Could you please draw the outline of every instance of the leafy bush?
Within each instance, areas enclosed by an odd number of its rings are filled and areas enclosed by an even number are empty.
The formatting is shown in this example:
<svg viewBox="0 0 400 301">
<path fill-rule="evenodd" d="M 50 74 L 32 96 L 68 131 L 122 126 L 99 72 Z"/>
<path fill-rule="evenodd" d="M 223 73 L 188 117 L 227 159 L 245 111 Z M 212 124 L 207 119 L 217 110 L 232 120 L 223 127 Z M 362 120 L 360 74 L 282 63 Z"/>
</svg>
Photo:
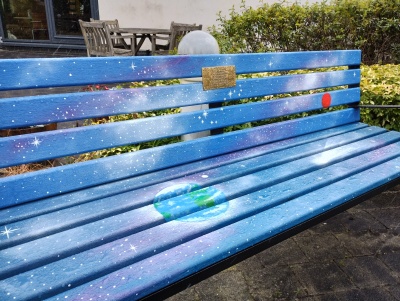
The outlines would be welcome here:
<svg viewBox="0 0 400 301">
<path fill-rule="evenodd" d="M 368 105 L 400 105 L 400 65 L 373 65 L 371 66 L 362 66 L 361 95 L 361 104 Z M 362 121 L 368 124 L 384 127 L 391 130 L 400 131 L 400 109 L 377 109 L 363 108 L 361 112 Z"/>
<path fill-rule="evenodd" d="M 394 63 L 400 63 L 400 0 L 331 0 L 333 1 L 310 4 L 291 3 L 283 1 L 282 3 L 264 4 L 257 8 L 246 7 L 244 0 L 238 11 L 233 7 L 228 16 L 218 15 L 219 26 L 210 28 L 210 32 L 217 40 L 223 53 L 290 51 L 329 50 L 338 49 L 362 49 L 362 62 L 371 66 L 362 66 L 362 80 L 361 85 L 362 93 L 361 102 L 365 104 L 388 105 L 400 105 L 400 81 L 399 66 L 392 65 Z M 400 109 L 374 109 L 366 108 L 361 111 L 362 121 L 372 125 L 382 126 L 392 130 L 400 130 Z M 372 64 L 390 63 L 391 65 L 374 65 Z M 248 127 L 252 125 L 246 124 L 242 127 Z"/>
<path fill-rule="evenodd" d="M 218 41 L 223 53 L 286 51 L 349 49 L 362 49 L 363 63 L 396 63 L 400 61 L 400 0 L 332 0 L 329 4 L 325 2 L 310 4 L 291 3 L 283 1 L 282 3 L 264 4 L 257 8 L 246 7 L 244 0 L 238 12 L 233 6 L 228 16 L 218 15 L 219 26 L 210 28 L 210 32 Z"/>
</svg>

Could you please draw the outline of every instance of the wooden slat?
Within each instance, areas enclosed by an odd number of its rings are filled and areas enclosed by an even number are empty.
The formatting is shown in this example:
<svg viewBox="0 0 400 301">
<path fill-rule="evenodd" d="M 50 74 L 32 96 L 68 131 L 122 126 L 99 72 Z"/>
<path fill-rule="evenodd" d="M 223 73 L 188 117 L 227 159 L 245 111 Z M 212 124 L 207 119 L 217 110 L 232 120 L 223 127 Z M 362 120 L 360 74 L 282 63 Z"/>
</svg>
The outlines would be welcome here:
<svg viewBox="0 0 400 301">
<path fill-rule="evenodd" d="M 332 199 L 337 197 L 337 191 L 333 188 L 329 194 L 319 192 L 315 194 L 316 189 L 326 190 L 327 185 L 340 181 L 354 178 L 366 171 L 369 175 L 372 169 L 381 176 L 376 178 L 365 176 L 368 186 L 360 185 L 357 190 L 362 191 L 381 184 L 388 177 L 400 176 L 400 142 L 349 159 L 287 181 L 279 183 L 248 195 L 229 201 L 228 208 L 223 214 L 206 222 L 196 222 L 172 221 L 120 239 L 87 252 L 83 252 L 36 269 L 17 275 L 13 278 L 2 281 L 0 287 L 6 293 L 9 289 L 15 297 L 24 298 L 30 296 L 48 297 L 69 289 L 113 271 L 118 271 L 106 277 L 113 277 L 121 274 L 118 269 L 126 267 L 124 276 L 132 274 L 129 280 L 130 291 L 136 293 L 149 293 L 148 289 L 142 289 L 142 278 L 155 272 L 166 263 L 171 264 L 169 257 L 176 247 L 182 252 L 181 264 L 191 263 L 191 273 L 203 266 L 202 257 L 192 256 L 185 257 L 187 245 L 192 245 L 193 239 L 202 242 L 205 234 L 208 247 L 195 247 L 195 253 L 207 255 L 207 260 L 226 257 L 225 248 L 229 248 L 231 254 L 264 239 L 266 235 L 272 235 L 278 230 L 271 226 L 276 219 L 280 221 L 285 217 L 284 224 L 290 227 L 300 219 L 309 218 L 333 206 Z M 273 208 L 286 207 L 285 202 L 292 205 L 294 198 L 304 199 L 310 193 L 314 201 L 304 201 L 297 206 L 295 214 L 288 215 L 282 211 Z M 93 286 L 83 286 L 83 291 L 90 290 L 92 296 L 103 290 L 99 285 Z M 143 283 L 148 287 L 157 284 L 152 289 L 157 289 L 159 278 L 152 277 Z M 249 231 L 248 218 L 252 219 L 251 227 L 262 229 L 262 233 L 257 230 L 257 236 L 249 235 L 254 231 Z M 294 161 L 285 166 L 279 166 L 281 172 L 297 166 Z M 174 281 L 183 277 L 185 273 L 178 275 L 169 271 L 170 276 Z M 276 218 L 258 220 L 259 215 L 272 214 Z M 324 208 L 318 208 L 319 201 L 331 200 L 324 204 Z M 137 264 L 142 268 L 130 270 L 130 266 Z M 53 271 L 57 273 L 57 277 L 49 277 Z M 273 169 L 269 171 L 275 175 L 279 171 Z M 318 163 L 311 156 L 309 162 Z M 122 279 L 117 286 L 124 286 Z M 380 174 L 383 166 L 386 173 Z M 232 241 L 229 237 L 239 236 Z M 15 289 L 17 285 L 21 286 L 19 291 Z M 191 216 L 195 218 L 199 214 L 195 213 Z M 104 281 L 103 285 L 111 289 Z M 388 167 L 387 160 L 392 160 Z M 122 225 L 130 226 L 125 221 Z M 368 139 L 364 145 L 370 144 Z M 249 240 L 243 239 L 244 234 Z M 400 135 L 396 133 L 397 141 Z M 237 223 L 244 226 L 237 227 Z M 356 144 L 353 150 L 358 149 Z M 41 243 L 46 244 L 46 239 Z M 220 240 L 224 235 L 225 239 Z M 83 292 L 78 288 L 78 292 Z"/>
<path fill-rule="evenodd" d="M 342 160 L 358 153 L 362 153 L 394 141 L 388 138 L 394 136 L 395 141 L 398 137 L 380 128 L 369 128 L 356 131 L 303 144 L 279 151 L 275 150 L 258 156 L 243 154 L 239 162 L 225 162 L 227 155 L 218 159 L 218 164 L 207 169 L 190 175 L 186 173 L 182 178 L 177 175 L 172 179 L 161 178 L 158 172 L 156 176 L 160 183 L 153 185 L 148 184 L 146 187 L 132 190 L 123 194 L 121 193 L 115 196 L 86 203 L 78 203 L 78 206 L 59 211 L 55 214 L 51 213 L 46 215 L 42 214 L 37 217 L 12 223 L 3 221 L 0 225 L 14 228 L 35 229 L 6 240 L 0 241 L 0 249 L 5 248 L 59 231 L 117 214 L 152 204 L 155 195 L 164 188 L 183 183 L 196 183 L 199 189 L 215 184 L 219 188 L 219 183 L 229 181 L 240 181 L 231 188 L 222 190 L 229 191 L 226 196 L 233 195 L 250 190 L 255 189 L 255 182 L 248 184 L 244 189 L 241 183 L 247 183 L 246 175 L 251 174 L 250 178 L 257 172 L 296 160 L 305 161 L 304 165 L 297 167 L 295 172 L 287 168 L 289 178 L 324 165 L 320 163 L 310 164 L 308 157 L 314 155 L 319 156 L 323 153 L 330 158 L 328 163 L 332 164 L 336 160 Z M 83 192 L 87 195 L 91 195 L 99 189 L 96 187 Z M 198 163 L 185 166 L 186 170 L 195 170 L 192 166 Z M 284 181 L 284 177 L 277 177 L 273 181 Z M 266 180 L 263 185 L 272 185 L 271 180 Z M 328 151 L 334 147 L 333 154 Z M 203 177 L 206 173 L 213 176 Z M 183 211 L 188 210 L 182 204 Z M 112 208 L 108 204 L 113 204 Z"/>
<path fill-rule="evenodd" d="M 360 194 L 384 184 L 387 180 L 385 176 L 377 177 L 370 175 L 376 173 L 387 176 L 392 179 L 400 176 L 400 157 L 345 179 L 289 201 L 268 210 L 228 225 L 214 232 L 197 237 L 186 243 L 157 254 L 151 258 L 131 264 L 114 272 L 80 286 L 71 285 L 71 289 L 55 296 L 48 300 L 62 300 L 66 298 L 75 299 L 84 298 L 88 295 L 100 300 L 107 298 L 114 300 L 137 300 L 155 291 L 204 268 L 210 265 L 210 262 L 216 262 L 232 255 L 292 227 L 352 199 L 355 193 Z M 141 246 L 139 243 L 128 238 L 124 245 L 113 252 L 113 258 L 119 258 L 117 254 L 125 249 L 129 250 L 126 256 L 137 257 Z M 28 291 L 32 286 L 28 283 L 23 288 Z M 136 253 L 129 249 L 130 245 L 135 246 Z M 20 283 L 14 283 L 13 287 L 17 288 Z M 48 292 L 45 287 L 40 290 Z M 60 282 L 66 285 L 68 281 Z M 184 224 L 179 223 L 179 228 Z"/>
<path fill-rule="evenodd" d="M 0 128 L 14 128 L 26 126 L 91 118 L 96 117 L 148 111 L 194 105 L 236 100 L 245 98 L 256 97 L 330 87 L 334 86 L 353 85 L 360 81 L 360 69 L 353 70 L 271 77 L 256 79 L 238 80 L 236 87 L 208 91 L 204 91 L 201 84 L 185 85 L 177 85 L 162 87 L 155 87 L 106 91 L 88 92 L 12 98 L 8 99 L 0 99 L 0 110 L 2 114 L 0 118 Z M 342 96 L 344 103 L 347 96 L 345 91 Z M 360 90 L 349 90 L 349 94 Z"/>
<path fill-rule="evenodd" d="M 94 58 L 71 58 L 2 60 L 0 67 L 0 90 L 36 88 L 97 84 L 178 78 L 195 77 L 201 76 L 201 68 L 225 65 L 236 65 L 237 74 L 288 70 L 339 66 L 360 65 L 361 59 L 361 52 L 357 50 L 349 51 L 339 51 L 297 52 L 285 53 L 247 54 L 217 55 L 179 56 L 143 57 L 116 57 Z"/>
<path fill-rule="evenodd" d="M 0 168 L 14 165 L 40 161 L 94 151 L 102 149 L 132 144 L 136 144 L 163 138 L 178 136 L 185 134 L 250 122 L 295 114 L 323 108 L 323 93 L 313 94 L 270 101 L 251 103 L 220 108 L 154 117 L 131 120 L 50 132 L 30 134 L 21 136 L 4 138 L 0 140 L 0 151 L 9 154 L 0 160 Z M 357 102 L 359 98 L 359 89 L 335 91 L 330 92 L 333 106 Z"/>
<path fill-rule="evenodd" d="M 12 223 L 25 219 L 85 203 L 90 201 L 107 197 L 141 188 L 145 186 L 153 185 L 172 180 L 178 177 L 189 176 L 188 170 L 190 165 L 190 173 L 197 173 L 226 164 L 232 164 L 240 161 L 244 159 L 248 159 L 311 143 L 324 139 L 336 139 L 339 135 L 341 139 L 338 145 L 375 135 L 386 130 L 379 128 L 369 127 L 365 124 L 359 123 L 355 123 L 347 125 L 333 128 L 288 139 L 254 147 L 223 155 L 177 166 L 164 170 L 162 170 L 123 180 L 97 186 L 89 193 L 85 190 L 81 190 L 63 195 L 25 204 L 0 211 L 0 227 Z M 164 188 L 161 183 L 160 190 Z M 343 139 L 343 135 L 346 135 L 346 139 Z M 113 203 L 118 201 L 113 199 Z M 354 138 L 349 139 L 349 136 Z"/>
<path fill-rule="evenodd" d="M 348 109 L 321 115 L 317 115 L 281 123 L 276 123 L 243 131 L 224 134 L 222 141 L 219 136 L 213 136 L 182 143 L 125 154 L 81 163 L 77 170 L 77 165 L 72 165 L 57 167 L 47 170 L 5 178 L 0 178 L 0 208 L 18 204 L 37 199 L 105 183 L 145 173 L 218 155 L 263 144 L 335 127 L 359 121 L 359 109 Z M 10 197 L 18 194 L 17 198 Z M 42 183 L 38 187 L 37 183 Z"/>
</svg>

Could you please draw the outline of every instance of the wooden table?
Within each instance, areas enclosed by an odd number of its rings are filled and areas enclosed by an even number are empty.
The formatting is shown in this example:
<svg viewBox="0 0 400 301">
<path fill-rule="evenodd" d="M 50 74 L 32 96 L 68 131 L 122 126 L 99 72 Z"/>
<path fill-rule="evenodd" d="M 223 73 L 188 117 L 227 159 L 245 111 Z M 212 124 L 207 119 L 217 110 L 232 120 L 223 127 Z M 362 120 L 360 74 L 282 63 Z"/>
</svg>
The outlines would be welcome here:
<svg viewBox="0 0 400 301">
<path fill-rule="evenodd" d="M 115 31 L 115 33 L 123 35 L 127 34 L 132 35 L 131 38 L 131 44 L 132 52 L 136 55 L 137 55 L 145 40 L 147 38 L 151 41 L 153 40 L 151 39 L 152 35 L 162 34 L 167 35 L 171 33 L 170 29 L 145 28 L 119 28 L 119 29 Z M 139 39 L 139 42 L 136 40 Z"/>
</svg>

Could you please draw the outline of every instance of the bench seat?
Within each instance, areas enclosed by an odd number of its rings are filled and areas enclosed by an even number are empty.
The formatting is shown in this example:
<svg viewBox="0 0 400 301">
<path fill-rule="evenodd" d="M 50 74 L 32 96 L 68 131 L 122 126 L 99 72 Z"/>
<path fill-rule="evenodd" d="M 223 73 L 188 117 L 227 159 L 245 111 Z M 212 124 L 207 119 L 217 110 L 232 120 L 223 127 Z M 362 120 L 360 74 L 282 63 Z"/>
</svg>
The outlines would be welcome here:
<svg viewBox="0 0 400 301">
<path fill-rule="evenodd" d="M 398 183 L 400 178 L 400 133 L 359 123 L 359 108 L 352 106 L 343 109 L 202 138 L 74 164 L 58 166 L 31 173 L 1 178 L 0 243 L 0 300 L 133 300 L 165 297 L 285 239 Z M 2 167 L 103 148 L 97 144 L 115 145 L 119 139 L 129 139 L 130 143 L 158 137 L 189 133 L 203 128 L 187 127 L 185 120 L 216 120 L 210 129 L 250 120 L 270 117 L 282 108 L 282 101 L 304 101 L 308 107 L 313 107 L 310 95 L 290 99 L 242 104 L 176 115 L 90 126 L 0 139 L 0 148 L 11 155 L 1 159 Z M 199 84 L 155 88 L 151 90 L 158 98 L 163 89 L 184 95 L 187 89 L 198 89 Z M 83 58 L 82 62 L 99 64 L 122 64 L 117 60 Z M 102 95 L 103 100 L 115 91 L 104 91 L 95 93 L 76 93 L 80 102 L 87 95 Z M 352 86 L 345 89 L 349 98 L 336 102 L 354 104 L 352 91 L 359 88 Z M 8 109 L 18 101 L 33 103 L 31 99 L 20 98 L 3 101 Z M 139 65 L 138 58 L 123 58 L 123 64 Z M 155 58 L 147 58 L 149 65 L 154 67 L 161 63 Z M 298 112 L 299 108 L 283 108 L 284 114 Z M 332 102 L 336 101 L 336 93 L 342 98 L 341 92 L 332 91 Z M 141 111 L 141 99 L 131 98 Z M 231 55 L 226 61 L 239 60 L 241 56 Z M 161 62 L 173 62 L 175 57 L 165 57 Z M 26 145 L 27 152 L 20 151 L 18 145 Z M 52 103 L 58 97 L 66 99 L 66 95 L 52 96 Z M 350 52 L 333 52 L 339 57 Z M 144 105 L 159 109 L 156 103 Z M 271 59 L 272 54 L 262 54 L 266 59 Z M 106 141 L 112 131 L 112 142 Z M 325 92 L 315 94 L 320 99 Z M 51 59 L 40 62 L 51 64 Z M 91 113 L 90 117 L 104 113 Z M 72 137 L 83 144 L 74 143 Z M 160 124 L 160 131 L 153 124 Z M 178 124 L 186 124 L 182 130 Z"/>
</svg>

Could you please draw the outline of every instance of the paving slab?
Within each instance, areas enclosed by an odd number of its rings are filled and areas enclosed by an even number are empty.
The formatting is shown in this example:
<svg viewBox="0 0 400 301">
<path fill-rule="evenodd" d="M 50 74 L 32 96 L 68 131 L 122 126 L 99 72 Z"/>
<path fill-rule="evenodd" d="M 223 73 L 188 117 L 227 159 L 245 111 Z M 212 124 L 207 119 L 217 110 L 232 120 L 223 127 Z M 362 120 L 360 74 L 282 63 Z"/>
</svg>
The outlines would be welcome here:
<svg viewBox="0 0 400 301">
<path fill-rule="evenodd" d="M 375 235 L 368 233 L 357 234 L 348 232 L 344 232 L 340 233 L 333 233 L 343 247 L 353 256 L 360 256 L 375 255 L 377 251 L 380 247 L 382 243 L 381 239 Z"/>
<path fill-rule="evenodd" d="M 254 299 L 255 300 L 271 300 L 275 299 L 280 300 L 291 300 L 302 297 L 307 295 L 304 286 L 297 275 L 286 265 L 276 264 L 272 264 L 265 267 L 255 264 L 252 263 L 244 262 L 238 265 L 238 269 L 241 270 L 248 286 L 249 292 Z"/>
<path fill-rule="evenodd" d="M 311 235 L 317 234 L 319 233 L 321 234 L 329 232 L 334 233 L 342 233 L 348 231 L 348 230 L 344 225 L 341 220 L 345 218 L 345 217 L 341 215 L 337 215 L 311 228 L 303 232 L 307 232 Z M 300 236 L 306 236 L 304 235 L 297 235 Z"/>
<path fill-rule="evenodd" d="M 400 251 L 396 251 L 398 252 L 392 252 L 380 255 L 379 257 L 394 273 L 397 277 L 399 280 L 400 278 Z"/>
<path fill-rule="evenodd" d="M 397 300 L 390 292 L 385 289 L 387 288 L 367 288 L 365 289 L 353 290 L 341 292 L 336 292 L 335 294 L 336 300 L 341 301 L 347 300 L 350 301 L 397 301 Z M 326 299 L 322 299 L 320 300 L 324 300 Z"/>
<path fill-rule="evenodd" d="M 338 262 L 340 267 L 347 275 L 356 287 L 361 288 L 366 288 L 381 287 L 391 285 L 396 285 L 397 283 L 395 276 L 392 270 L 385 265 L 380 259 L 374 256 L 363 256 L 361 257 L 347 258 Z"/>
<path fill-rule="evenodd" d="M 316 262 L 316 263 L 296 265 L 291 267 L 306 288 L 308 293 L 308 294 L 315 295 L 333 292 L 338 291 L 342 291 L 351 289 L 356 288 L 349 278 L 347 276 L 335 262 Z"/>
<path fill-rule="evenodd" d="M 258 262 L 263 266 L 268 266 L 277 264 L 284 265 L 290 265 L 309 262 L 310 260 L 303 251 L 295 240 L 290 238 L 260 253 L 257 257 Z"/>
<path fill-rule="evenodd" d="M 393 297 L 397 300 L 400 300 L 400 287 L 399 285 L 397 286 L 392 286 L 388 288 L 388 290 Z"/>
<path fill-rule="evenodd" d="M 325 234 L 318 234 L 310 236 L 304 237 L 294 237 L 294 239 L 310 261 L 312 262 L 316 261 L 321 262 L 331 261 L 334 259 L 339 259 L 344 258 L 351 255 L 347 250 L 334 235 L 333 233 L 329 232 Z"/>
<path fill-rule="evenodd" d="M 391 229 L 394 233 L 399 234 L 400 234 L 400 208 L 397 209 L 399 210 L 393 210 L 393 208 L 382 208 L 378 209 L 371 209 L 367 211 L 383 224 L 386 228 Z M 399 201 L 400 203 L 400 198 Z"/>
</svg>

